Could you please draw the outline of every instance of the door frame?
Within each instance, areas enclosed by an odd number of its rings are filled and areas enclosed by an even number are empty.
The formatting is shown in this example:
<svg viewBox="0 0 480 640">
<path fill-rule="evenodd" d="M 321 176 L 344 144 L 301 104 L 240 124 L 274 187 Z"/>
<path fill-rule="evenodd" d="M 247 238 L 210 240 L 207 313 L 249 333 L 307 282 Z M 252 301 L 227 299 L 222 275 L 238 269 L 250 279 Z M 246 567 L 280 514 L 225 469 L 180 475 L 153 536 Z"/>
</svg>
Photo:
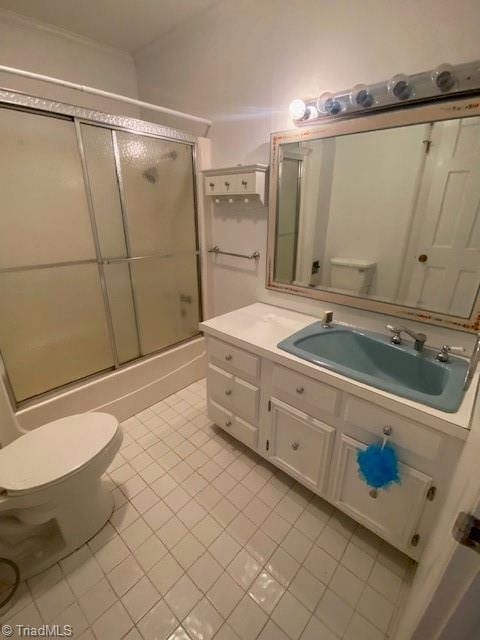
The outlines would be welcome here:
<svg viewBox="0 0 480 640">
<path fill-rule="evenodd" d="M 436 624 L 438 632 L 427 640 L 435 640 L 449 620 L 455 605 L 463 595 L 469 583 L 457 586 L 451 585 L 450 601 L 453 605 L 450 610 L 436 606 L 435 597 L 439 595 L 439 591 L 446 583 L 448 570 L 459 547 L 459 543 L 453 537 L 452 532 L 457 516 L 460 512 L 474 513 L 480 501 L 480 472 L 478 472 L 478 461 L 480 457 L 480 394 L 478 391 L 472 416 L 470 433 L 466 441 L 442 509 L 420 560 L 395 634 L 392 640 L 423 640 L 425 636 L 418 635 L 421 631 L 421 626 L 432 620 Z"/>
</svg>

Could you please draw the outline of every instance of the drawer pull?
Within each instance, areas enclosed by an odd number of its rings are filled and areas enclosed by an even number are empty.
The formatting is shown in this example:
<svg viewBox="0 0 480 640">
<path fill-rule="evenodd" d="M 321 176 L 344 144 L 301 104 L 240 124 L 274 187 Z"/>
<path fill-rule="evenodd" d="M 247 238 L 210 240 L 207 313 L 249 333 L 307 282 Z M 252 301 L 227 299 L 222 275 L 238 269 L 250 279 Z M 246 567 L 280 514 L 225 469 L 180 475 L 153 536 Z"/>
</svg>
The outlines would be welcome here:
<svg viewBox="0 0 480 640">
<path fill-rule="evenodd" d="M 230 396 L 232 394 L 232 390 L 228 389 L 229 390 L 225 390 L 225 394 L 226 396 Z"/>
<path fill-rule="evenodd" d="M 232 356 L 231 354 L 227 354 L 226 356 L 225 354 L 225 359 L 226 361 L 230 361 L 232 360 Z"/>
<path fill-rule="evenodd" d="M 291 445 L 292 449 L 296 451 L 297 450 L 299 449 L 299 443 L 295 441 Z"/>
<path fill-rule="evenodd" d="M 299 394 L 303 394 L 304 392 L 304 388 L 303 386 L 299 386 L 296 388 L 296 392 Z"/>
<path fill-rule="evenodd" d="M 225 420 L 225 427 L 230 427 L 232 424 L 231 420 L 227 420 L 226 422 Z"/>
</svg>

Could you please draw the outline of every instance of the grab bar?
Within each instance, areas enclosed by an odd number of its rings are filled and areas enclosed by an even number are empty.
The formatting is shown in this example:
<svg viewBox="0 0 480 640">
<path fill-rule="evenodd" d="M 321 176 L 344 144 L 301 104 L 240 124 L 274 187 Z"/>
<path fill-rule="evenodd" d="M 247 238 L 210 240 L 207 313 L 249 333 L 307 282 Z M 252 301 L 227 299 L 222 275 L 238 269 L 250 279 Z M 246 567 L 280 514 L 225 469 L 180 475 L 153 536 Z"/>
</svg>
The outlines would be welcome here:
<svg viewBox="0 0 480 640">
<path fill-rule="evenodd" d="M 218 255 L 224 255 L 242 258 L 250 260 L 257 260 L 260 258 L 260 254 L 258 251 L 254 251 L 251 255 L 225 251 L 221 250 L 217 245 L 212 248 L 208 250 L 208 253 L 214 253 Z"/>
</svg>

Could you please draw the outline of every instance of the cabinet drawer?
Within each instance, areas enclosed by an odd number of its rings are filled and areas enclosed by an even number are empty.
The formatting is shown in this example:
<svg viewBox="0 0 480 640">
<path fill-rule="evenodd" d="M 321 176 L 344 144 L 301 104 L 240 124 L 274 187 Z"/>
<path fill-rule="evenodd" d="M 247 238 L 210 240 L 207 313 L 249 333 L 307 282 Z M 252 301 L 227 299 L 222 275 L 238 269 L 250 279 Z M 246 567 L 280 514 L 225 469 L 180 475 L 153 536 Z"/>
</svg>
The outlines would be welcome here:
<svg viewBox="0 0 480 640">
<path fill-rule="evenodd" d="M 270 440 L 270 454 L 273 461 L 288 473 L 298 478 L 304 483 L 321 491 L 325 490 L 335 430 L 331 427 L 282 402 L 272 399 L 272 428 Z"/>
<path fill-rule="evenodd" d="M 391 440 L 395 445 L 413 453 L 427 460 L 434 460 L 438 457 L 443 440 L 442 435 L 431 429 L 372 403 L 353 396 L 347 396 L 344 415 L 345 422 L 349 425 L 360 428 L 380 438 L 383 438 L 383 430 L 386 425 L 393 427 Z"/>
<path fill-rule="evenodd" d="M 385 490 L 379 490 L 376 498 L 371 496 L 370 489 L 359 476 L 357 461 L 357 452 L 366 448 L 366 444 L 342 434 L 340 442 L 339 459 L 335 473 L 333 503 L 353 518 L 385 539 L 412 552 L 411 539 L 416 532 L 416 527 L 425 506 L 427 493 L 432 483 L 432 478 L 405 464 L 399 464 L 400 484 L 394 484 Z"/>
<path fill-rule="evenodd" d="M 208 403 L 208 414 L 211 420 L 220 427 L 247 446 L 253 449 L 257 449 L 257 437 L 258 433 L 257 428 L 237 416 L 235 416 L 230 412 L 209 398 Z"/>
<path fill-rule="evenodd" d="M 272 395 L 273 395 L 306 412 L 313 415 L 318 415 L 327 414 L 334 415 L 337 411 L 337 407 L 339 402 L 340 394 L 334 387 L 323 383 L 281 366 L 275 365 L 273 371 L 273 382 Z"/>
<path fill-rule="evenodd" d="M 215 364 L 226 370 L 247 378 L 253 380 L 257 380 L 260 373 L 260 358 L 257 356 L 241 349 L 230 345 L 229 344 L 213 338 L 208 338 L 208 358 Z"/>
<path fill-rule="evenodd" d="M 256 423 L 258 419 L 259 395 L 259 388 L 209 363 L 207 371 L 207 384 L 209 396 L 228 410 L 248 421 Z"/>
</svg>

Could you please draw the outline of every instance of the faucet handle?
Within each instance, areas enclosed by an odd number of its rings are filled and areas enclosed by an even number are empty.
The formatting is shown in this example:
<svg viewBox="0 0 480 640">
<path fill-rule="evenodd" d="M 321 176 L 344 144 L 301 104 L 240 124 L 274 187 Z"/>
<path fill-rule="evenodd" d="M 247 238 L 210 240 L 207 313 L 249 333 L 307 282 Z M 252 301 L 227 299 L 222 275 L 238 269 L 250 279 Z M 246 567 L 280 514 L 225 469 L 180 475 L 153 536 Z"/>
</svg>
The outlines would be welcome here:
<svg viewBox="0 0 480 640">
<path fill-rule="evenodd" d="M 386 327 L 389 331 L 393 333 L 393 335 L 391 339 L 391 343 L 398 345 L 402 342 L 401 338 L 401 334 L 403 330 L 403 328 L 401 327 L 397 327 L 393 325 L 387 323 Z"/>
<path fill-rule="evenodd" d="M 449 352 L 456 353 L 461 353 L 465 352 L 464 347 L 458 346 L 442 345 L 440 352 L 436 355 L 436 359 L 441 362 L 445 363 L 449 361 Z"/>
</svg>

